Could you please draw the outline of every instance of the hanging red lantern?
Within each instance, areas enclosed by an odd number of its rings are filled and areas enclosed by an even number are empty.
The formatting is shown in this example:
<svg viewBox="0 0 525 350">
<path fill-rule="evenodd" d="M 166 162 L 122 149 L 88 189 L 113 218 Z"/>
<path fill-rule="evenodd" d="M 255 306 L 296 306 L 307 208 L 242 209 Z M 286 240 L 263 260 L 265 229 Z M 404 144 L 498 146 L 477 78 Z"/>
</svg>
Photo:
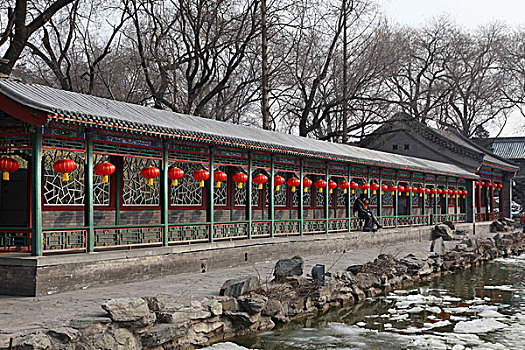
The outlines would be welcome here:
<svg viewBox="0 0 525 350">
<path fill-rule="evenodd" d="M 153 179 L 159 176 L 160 175 L 160 171 L 158 168 L 151 166 L 150 166 L 143 168 L 141 171 L 141 176 L 147 179 L 148 179 L 148 185 L 152 186 L 153 184 Z"/>
<path fill-rule="evenodd" d="M 237 183 L 237 187 L 240 189 L 241 188 L 243 183 L 248 181 L 248 177 L 245 173 L 239 172 L 233 176 L 233 181 Z"/>
<path fill-rule="evenodd" d="M 268 177 L 265 175 L 263 174 L 259 174 L 255 176 L 253 180 L 255 183 L 259 185 L 258 188 L 258 189 L 262 189 L 264 184 L 268 181 Z"/>
<path fill-rule="evenodd" d="M 398 195 L 401 196 L 401 193 L 405 191 L 405 187 L 401 185 L 399 185 L 398 188 Z"/>
<path fill-rule="evenodd" d="M 359 186 L 356 182 L 352 182 L 350 183 L 351 193 L 354 194 L 356 189 L 360 187 Z"/>
<path fill-rule="evenodd" d="M 475 181 L 475 185 L 476 187 L 479 186 L 480 182 L 479 181 Z"/>
<path fill-rule="evenodd" d="M 333 193 L 333 189 L 335 189 L 339 186 L 338 185 L 335 181 L 330 180 L 328 183 L 329 193 Z"/>
<path fill-rule="evenodd" d="M 172 180 L 172 186 L 177 186 L 178 184 L 178 180 L 182 178 L 184 176 L 184 172 L 182 169 L 175 167 L 173 167 L 168 170 L 168 178 Z"/>
<path fill-rule="evenodd" d="M 442 193 L 443 195 L 443 190 L 438 188 L 436 191 L 437 191 L 437 196 L 439 197 Z"/>
<path fill-rule="evenodd" d="M 303 180 L 303 186 L 304 192 L 307 192 L 309 186 L 310 187 L 312 184 L 312 180 L 308 179 L 310 178 L 304 177 Z"/>
<path fill-rule="evenodd" d="M 490 182 L 486 182 L 488 183 L 485 183 L 485 185 L 487 188 L 491 187 L 491 183 Z"/>
<path fill-rule="evenodd" d="M 350 183 L 347 181 L 343 181 L 337 186 L 341 189 L 343 189 L 345 194 L 347 193 L 347 189 L 350 187 Z"/>
<path fill-rule="evenodd" d="M 367 182 L 362 183 L 359 187 L 366 195 L 368 189 L 370 188 L 370 184 Z"/>
<path fill-rule="evenodd" d="M 430 188 L 431 197 L 434 197 L 437 192 L 437 189 L 436 188 L 432 188 L 431 190 Z"/>
<path fill-rule="evenodd" d="M 214 182 L 216 182 L 216 187 L 219 188 L 221 187 L 221 183 L 227 180 L 227 175 L 225 172 L 221 171 L 215 171 L 214 174 Z"/>
<path fill-rule="evenodd" d="M 8 157 L 3 157 L 1 158 L 0 159 L 0 169 L 3 173 L 3 180 L 9 181 L 9 173 L 17 171 L 19 169 L 19 165 L 18 161 L 12 158 Z"/>
<path fill-rule="evenodd" d="M 388 190 L 388 186 L 384 184 L 382 184 L 381 187 L 381 194 L 384 195 L 384 192 Z"/>
<path fill-rule="evenodd" d="M 405 187 L 406 196 L 409 196 L 411 191 L 412 191 L 412 187 L 408 185 Z"/>
<path fill-rule="evenodd" d="M 462 195 L 463 193 L 463 198 L 465 198 L 465 197 L 468 193 L 468 191 L 467 190 L 463 190 Z"/>
<path fill-rule="evenodd" d="M 96 165 L 94 169 L 96 174 L 100 176 L 103 176 L 102 181 L 103 183 L 107 183 L 109 179 L 109 176 L 113 174 L 116 170 L 116 168 L 113 164 L 106 161 L 103 162 Z"/>
<path fill-rule="evenodd" d="M 300 186 L 300 180 L 298 178 L 292 177 L 287 180 L 287 185 L 292 188 L 291 189 L 292 192 L 295 192 L 296 187 Z"/>
<path fill-rule="evenodd" d="M 479 183 L 480 187 L 483 187 L 485 184 L 485 182 L 481 181 Z"/>
<path fill-rule="evenodd" d="M 62 181 L 68 181 L 69 179 L 69 173 L 70 173 L 76 169 L 76 164 L 73 160 L 69 159 L 61 159 L 56 161 L 53 165 L 53 167 L 54 171 L 62 174 Z"/>
<path fill-rule="evenodd" d="M 425 188 L 420 187 L 417 189 L 417 193 L 419 193 L 419 197 L 422 197 L 423 193 L 425 193 Z"/>
<path fill-rule="evenodd" d="M 197 181 L 199 181 L 199 185 L 200 187 L 204 187 L 204 181 L 208 180 L 210 176 L 210 174 L 207 170 L 203 169 L 200 169 L 193 173 L 193 178 Z"/>
<path fill-rule="evenodd" d="M 281 176 L 275 176 L 274 179 L 274 185 L 276 186 L 276 190 L 279 191 L 281 184 L 282 186 L 285 182 L 285 178 Z"/>
<path fill-rule="evenodd" d="M 373 194 L 376 194 L 378 189 L 380 188 L 379 184 L 375 183 L 372 183 L 370 186 L 370 188 L 373 192 Z"/>
<path fill-rule="evenodd" d="M 394 195 L 396 190 L 398 190 L 398 187 L 395 185 L 389 185 L 387 188 L 387 190 L 391 192 L 392 195 Z"/>
<path fill-rule="evenodd" d="M 315 185 L 316 188 L 318 188 L 320 193 L 324 192 L 323 191 L 323 188 L 327 186 L 327 182 L 324 180 L 320 179 L 316 181 L 314 185 Z"/>
<path fill-rule="evenodd" d="M 503 184 L 499 184 L 498 187 L 499 189 L 503 188 Z"/>
</svg>

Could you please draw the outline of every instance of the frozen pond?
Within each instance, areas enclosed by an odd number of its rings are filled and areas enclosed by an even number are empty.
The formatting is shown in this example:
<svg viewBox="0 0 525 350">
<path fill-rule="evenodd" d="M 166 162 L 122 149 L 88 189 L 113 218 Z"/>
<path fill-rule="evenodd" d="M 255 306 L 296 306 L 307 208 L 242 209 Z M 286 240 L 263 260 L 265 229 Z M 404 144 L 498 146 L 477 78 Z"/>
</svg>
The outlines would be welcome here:
<svg viewBox="0 0 525 350">
<path fill-rule="evenodd" d="M 320 316 L 249 337 L 236 339 L 235 343 L 220 343 L 206 349 L 217 350 L 250 349 L 433 349 L 525 349 L 525 255 L 515 258 L 498 259 L 490 263 L 451 275 L 443 276 L 416 289 L 395 291 L 386 296 L 351 307 L 334 311 Z"/>
</svg>

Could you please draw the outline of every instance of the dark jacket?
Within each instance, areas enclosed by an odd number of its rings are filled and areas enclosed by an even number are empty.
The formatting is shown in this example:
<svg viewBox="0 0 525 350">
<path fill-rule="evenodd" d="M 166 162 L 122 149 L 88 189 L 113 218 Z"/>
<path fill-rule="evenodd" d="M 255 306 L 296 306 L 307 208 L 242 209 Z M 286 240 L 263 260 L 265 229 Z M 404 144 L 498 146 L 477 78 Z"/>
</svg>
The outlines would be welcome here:
<svg viewBox="0 0 525 350">
<path fill-rule="evenodd" d="M 354 213 L 357 212 L 359 216 L 366 216 L 367 214 L 367 210 L 364 202 L 359 198 L 358 198 L 354 201 L 353 208 Z"/>
</svg>

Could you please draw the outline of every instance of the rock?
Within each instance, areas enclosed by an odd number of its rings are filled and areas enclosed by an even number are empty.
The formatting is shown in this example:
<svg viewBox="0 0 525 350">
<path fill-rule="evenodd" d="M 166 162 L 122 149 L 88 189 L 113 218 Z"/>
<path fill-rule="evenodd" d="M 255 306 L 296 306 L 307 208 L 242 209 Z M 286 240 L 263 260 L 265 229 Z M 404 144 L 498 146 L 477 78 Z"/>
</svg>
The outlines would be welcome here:
<svg viewBox="0 0 525 350">
<path fill-rule="evenodd" d="M 232 312 L 228 311 L 223 314 L 232 321 L 232 325 L 234 330 L 246 329 L 255 324 L 256 320 L 249 315 L 248 313 L 244 312 Z"/>
<path fill-rule="evenodd" d="M 229 297 L 225 297 L 218 300 L 222 307 L 222 311 L 223 313 L 226 311 L 238 311 L 239 309 L 237 299 Z"/>
<path fill-rule="evenodd" d="M 72 343 L 77 342 L 81 334 L 80 331 L 70 327 L 59 327 L 49 330 L 47 334 L 63 343 Z"/>
<path fill-rule="evenodd" d="M 317 264 L 312 268 L 311 275 L 314 281 L 318 284 L 323 284 L 325 279 L 325 265 L 319 264 Z"/>
<path fill-rule="evenodd" d="M 505 227 L 505 225 L 501 222 L 497 220 L 496 220 L 491 223 L 489 229 L 490 227 L 490 232 L 499 232 L 504 231 Z"/>
<path fill-rule="evenodd" d="M 366 297 L 365 293 L 357 286 L 355 284 L 353 287 L 352 285 L 353 293 L 352 291 L 352 296 L 353 296 L 355 300 L 360 301 L 365 299 Z"/>
<path fill-rule="evenodd" d="M 456 228 L 455 229 L 455 224 L 451 221 L 447 221 L 443 222 L 443 224 L 448 226 L 451 230 L 455 230 Z"/>
<path fill-rule="evenodd" d="M 356 277 L 352 272 L 348 271 L 347 272 L 343 272 L 341 275 L 341 279 L 347 281 L 352 284 L 354 284 L 358 282 L 357 278 Z"/>
<path fill-rule="evenodd" d="M 510 218 L 505 217 L 501 220 L 507 225 L 511 225 L 515 224 L 516 221 L 515 220 Z"/>
<path fill-rule="evenodd" d="M 372 298 L 377 296 L 381 294 L 382 292 L 382 290 L 377 288 L 372 287 L 372 288 L 367 289 L 365 294 L 366 294 L 367 297 L 372 297 Z"/>
<path fill-rule="evenodd" d="M 148 348 L 158 346 L 183 337 L 187 334 L 189 329 L 191 325 L 191 321 L 181 322 L 181 323 L 165 325 L 156 325 L 148 331 L 141 334 L 140 339 L 143 348 Z"/>
<path fill-rule="evenodd" d="M 454 229 L 454 234 L 457 235 L 464 236 L 468 236 L 468 231 L 463 229 L 456 229 L 455 231 Z"/>
<path fill-rule="evenodd" d="M 288 276 L 301 276 L 303 273 L 304 261 L 300 256 L 295 256 L 290 259 L 282 259 L 277 262 L 274 269 L 274 275 L 277 281 L 281 281 L 285 280 Z"/>
<path fill-rule="evenodd" d="M 224 327 L 224 323 L 216 321 L 217 322 L 201 322 L 197 323 L 192 326 L 192 330 L 196 333 L 201 333 L 208 334 L 212 333 L 221 328 Z"/>
<path fill-rule="evenodd" d="M 212 314 L 214 316 L 218 316 L 222 315 L 223 311 L 223 306 L 221 302 L 219 300 L 215 299 L 208 299 L 202 302 L 203 306 L 207 306 L 209 310 Z"/>
<path fill-rule="evenodd" d="M 282 306 L 280 301 L 276 299 L 269 299 L 264 308 L 262 311 L 262 315 L 271 317 L 276 315 L 282 312 Z"/>
<path fill-rule="evenodd" d="M 260 288 L 260 282 L 258 277 L 254 276 L 250 276 L 248 277 L 243 277 L 243 278 L 227 280 L 223 285 L 220 290 L 220 295 L 223 296 L 237 297 L 248 293 L 256 290 Z"/>
<path fill-rule="evenodd" d="M 107 301 L 101 305 L 103 309 L 109 313 L 110 317 L 113 321 L 124 322 L 135 321 L 149 315 L 150 312 L 147 301 L 142 298 L 121 298 L 117 299 L 112 299 Z"/>
<path fill-rule="evenodd" d="M 442 254 L 445 253 L 446 249 L 445 244 L 442 237 L 439 237 L 432 241 L 430 249 L 430 251 L 438 254 Z"/>
<path fill-rule="evenodd" d="M 95 324 L 108 324 L 112 322 L 111 318 L 107 317 L 85 317 L 83 318 L 73 319 L 69 322 L 69 326 L 72 328 L 77 329 L 83 329 L 91 326 Z"/>
<path fill-rule="evenodd" d="M 381 282 L 380 278 L 376 275 L 372 273 L 358 273 L 356 276 L 358 283 L 357 281 L 357 286 L 361 289 L 367 289 L 373 287 L 377 287 L 381 286 Z"/>
<path fill-rule="evenodd" d="M 262 295 L 257 294 L 249 297 L 242 297 L 238 299 L 239 307 L 240 305 L 241 310 L 248 312 L 251 315 L 256 314 L 262 311 L 265 307 L 268 301 L 268 298 Z"/>
<path fill-rule="evenodd" d="M 118 348 L 131 350 L 132 349 L 138 349 L 137 339 L 135 337 L 131 331 L 127 329 L 123 328 L 118 328 L 113 331 L 113 336 L 118 345 Z"/>
<path fill-rule="evenodd" d="M 432 238 L 433 240 L 441 237 L 444 240 L 453 240 L 454 238 L 454 233 L 450 227 L 450 226 L 443 224 L 438 224 L 437 226 L 436 224 L 432 230 Z"/>
<path fill-rule="evenodd" d="M 410 254 L 405 257 L 399 260 L 401 263 L 406 265 L 409 269 L 414 270 L 418 270 L 424 267 L 425 265 L 425 261 L 416 257 L 414 254 Z"/>
<path fill-rule="evenodd" d="M 158 313 L 159 322 L 164 323 L 171 323 L 173 324 L 182 322 L 188 320 L 199 320 L 208 318 L 212 316 L 212 312 L 210 311 L 209 307 L 197 301 L 192 301 L 190 306 L 186 306 L 170 308 L 166 310 L 162 311 Z"/>
<path fill-rule="evenodd" d="M 39 333 L 37 334 L 30 334 L 16 340 L 15 340 L 13 348 L 15 350 L 41 350 L 50 349 L 52 345 L 50 337 L 44 334 Z"/>
<path fill-rule="evenodd" d="M 347 268 L 347 272 L 348 271 L 355 275 L 361 271 L 363 267 L 363 265 L 361 264 L 359 265 L 352 265 Z"/>
<path fill-rule="evenodd" d="M 151 312 L 156 312 L 160 311 L 165 308 L 165 302 L 163 297 L 159 295 L 158 295 L 154 297 L 145 297 L 144 299 L 146 300 L 148 307 Z"/>
</svg>

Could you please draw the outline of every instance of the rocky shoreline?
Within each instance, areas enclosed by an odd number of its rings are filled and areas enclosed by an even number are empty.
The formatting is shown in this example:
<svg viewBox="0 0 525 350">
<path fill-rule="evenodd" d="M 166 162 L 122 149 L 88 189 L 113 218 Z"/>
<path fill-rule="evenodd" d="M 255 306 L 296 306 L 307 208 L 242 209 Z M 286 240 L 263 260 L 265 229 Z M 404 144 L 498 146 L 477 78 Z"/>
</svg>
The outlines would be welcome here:
<svg viewBox="0 0 525 350">
<path fill-rule="evenodd" d="M 407 287 L 443 274 L 465 269 L 496 258 L 517 255 L 523 252 L 525 243 L 522 232 L 514 232 L 483 239 L 466 238 L 461 241 L 450 251 L 444 252 L 441 237 L 433 242 L 433 253 L 423 255 L 412 254 L 399 258 L 381 253 L 375 260 L 362 265 L 352 265 L 345 271 L 333 273 L 324 272 L 322 266 L 315 266 L 311 273 L 303 277 L 303 260 L 299 257 L 280 260 L 274 270 L 274 280 L 262 283 L 256 275 L 239 279 L 226 281 L 221 289 L 220 296 L 192 302 L 188 305 L 166 305 L 161 296 L 113 299 L 106 301 L 101 305 L 105 313 L 95 316 L 72 320 L 68 325 L 31 334 L 13 340 L 11 349 L 192 349 L 240 336 L 272 329 L 277 325 L 325 312 L 332 308 L 357 303 L 368 297 L 374 297 L 395 289 Z"/>
</svg>

